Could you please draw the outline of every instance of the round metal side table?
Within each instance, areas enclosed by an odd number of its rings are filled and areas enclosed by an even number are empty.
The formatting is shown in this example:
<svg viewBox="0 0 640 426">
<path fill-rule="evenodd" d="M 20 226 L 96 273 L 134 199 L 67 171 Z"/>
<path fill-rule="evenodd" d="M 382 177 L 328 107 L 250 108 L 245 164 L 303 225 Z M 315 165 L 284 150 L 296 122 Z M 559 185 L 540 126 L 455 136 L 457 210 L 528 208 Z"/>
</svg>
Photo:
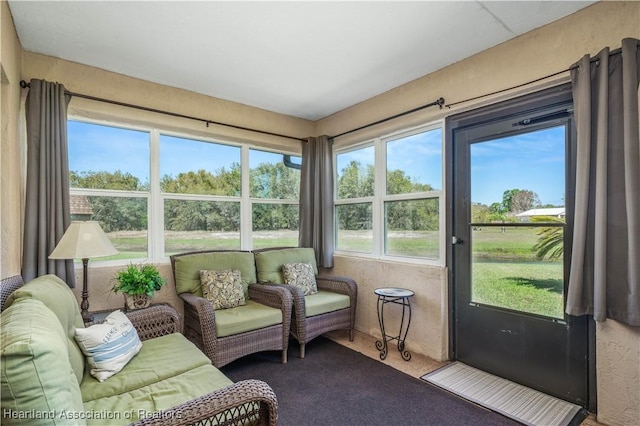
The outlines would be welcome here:
<svg viewBox="0 0 640 426">
<path fill-rule="evenodd" d="M 405 350 L 405 340 L 409 329 L 411 318 L 411 311 L 410 298 L 414 295 L 413 291 L 407 289 L 406 288 L 378 288 L 373 291 L 378 296 L 377 307 L 378 318 L 382 336 L 382 340 L 376 341 L 376 347 L 380 352 L 380 359 L 384 360 L 388 353 L 388 341 L 397 340 L 397 347 L 403 359 L 408 362 L 411 358 L 411 354 Z M 398 304 L 402 306 L 402 314 L 398 336 L 389 336 L 386 332 L 384 322 L 384 306 L 388 303 Z"/>
</svg>

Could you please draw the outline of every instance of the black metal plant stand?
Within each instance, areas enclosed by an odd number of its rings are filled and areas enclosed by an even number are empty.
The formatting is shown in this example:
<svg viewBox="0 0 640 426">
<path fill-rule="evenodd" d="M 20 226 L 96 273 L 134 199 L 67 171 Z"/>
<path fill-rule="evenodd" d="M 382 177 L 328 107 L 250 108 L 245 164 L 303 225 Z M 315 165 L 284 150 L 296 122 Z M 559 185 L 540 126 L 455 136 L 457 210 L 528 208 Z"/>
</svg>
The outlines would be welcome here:
<svg viewBox="0 0 640 426">
<path fill-rule="evenodd" d="M 411 320 L 411 307 L 409 298 L 414 295 L 413 291 L 407 289 L 397 288 L 379 288 L 373 291 L 378 296 L 377 307 L 378 318 L 381 331 L 382 340 L 376 341 L 376 347 L 380 352 L 380 359 L 384 360 L 388 353 L 388 341 L 397 340 L 397 347 L 403 359 L 408 362 L 411 358 L 411 354 L 405 350 L 405 342 Z M 402 306 L 402 314 L 398 336 L 387 336 L 384 323 L 384 306 L 388 303 L 398 304 Z"/>
</svg>

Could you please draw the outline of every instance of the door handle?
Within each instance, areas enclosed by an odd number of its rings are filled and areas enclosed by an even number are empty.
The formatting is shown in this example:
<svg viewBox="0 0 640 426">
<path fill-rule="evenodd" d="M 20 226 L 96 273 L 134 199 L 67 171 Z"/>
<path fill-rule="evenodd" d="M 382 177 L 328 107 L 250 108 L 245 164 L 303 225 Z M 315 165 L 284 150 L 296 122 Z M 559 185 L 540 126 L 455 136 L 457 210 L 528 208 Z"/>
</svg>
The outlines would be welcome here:
<svg viewBox="0 0 640 426">
<path fill-rule="evenodd" d="M 452 236 L 452 245 L 462 244 L 463 242 L 463 240 L 455 236 Z"/>
</svg>

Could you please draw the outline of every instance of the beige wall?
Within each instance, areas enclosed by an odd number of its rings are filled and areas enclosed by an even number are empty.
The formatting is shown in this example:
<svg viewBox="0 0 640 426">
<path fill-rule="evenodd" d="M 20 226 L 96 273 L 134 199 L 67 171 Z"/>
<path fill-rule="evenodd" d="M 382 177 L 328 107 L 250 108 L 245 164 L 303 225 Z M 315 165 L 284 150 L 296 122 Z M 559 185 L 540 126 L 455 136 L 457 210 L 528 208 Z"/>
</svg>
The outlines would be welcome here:
<svg viewBox="0 0 640 426">
<path fill-rule="evenodd" d="M 568 17 L 478 54 L 318 121 L 316 125 L 316 134 L 334 135 L 431 102 L 442 96 L 449 104 L 522 84 L 566 69 L 585 54 L 595 54 L 606 46 L 617 49 L 625 37 L 640 38 L 640 2 L 605 2 L 596 4 Z M 374 288 L 389 285 L 409 287 L 416 291 L 413 319 L 407 342 L 408 349 L 439 359 L 446 356 L 446 346 L 447 320 L 445 268 L 392 264 L 372 259 L 354 259 L 337 256 L 334 273 L 356 277 L 359 285 L 358 329 L 376 336 L 380 335 L 372 292 Z M 606 424 L 617 425 L 640 425 L 640 328 L 628 327 L 609 319 L 597 326 L 597 355 L 598 419 Z M 450 109 L 431 108 L 336 140 L 334 145 L 339 148 L 388 132 L 442 118 L 488 101 L 465 103 Z M 540 82 L 536 87 L 567 81 L 568 73 Z M 512 91 L 519 94 L 532 90 L 532 86 Z"/>
<path fill-rule="evenodd" d="M 21 265 L 22 179 L 22 147 L 19 142 L 19 125 L 20 99 L 21 93 L 19 83 L 21 77 L 20 66 L 22 50 L 17 37 L 11 16 L 6 1 L 1 1 L 0 6 L 0 30 L 1 36 L 0 59 L 0 168 L 0 221 L 1 227 L 0 274 L 2 278 L 20 273 Z"/>
<path fill-rule="evenodd" d="M 450 103 L 518 84 L 565 69 L 585 53 L 595 53 L 605 46 L 618 47 L 623 37 L 640 37 L 640 2 L 607 2 L 594 5 L 576 14 L 481 53 L 314 123 L 184 91 L 49 57 L 21 51 L 5 2 L 2 2 L 2 67 L 3 71 L 2 148 L 2 204 L 0 211 L 2 222 L 2 276 L 19 272 L 20 231 L 22 196 L 20 192 L 22 147 L 18 142 L 19 80 L 33 77 L 62 82 L 71 91 L 300 137 L 324 134 L 336 134 L 432 101 L 442 96 Z M 333 273 L 353 276 L 359 284 L 359 301 L 356 328 L 375 336 L 379 335 L 373 289 L 384 285 L 401 285 L 415 290 L 412 324 L 407 343 L 407 349 L 443 360 L 447 354 L 447 268 L 382 261 L 373 259 L 336 256 Z M 608 320 L 597 327 L 598 408 L 600 420 L 612 425 L 640 424 L 640 330 Z M 70 105 L 70 114 L 98 119 L 113 117 L 133 124 L 160 126 L 166 129 L 234 140 L 249 140 L 257 145 L 300 152 L 299 142 L 214 126 L 207 128 L 201 123 L 122 108 L 75 98 Z M 102 309 L 123 306 L 122 297 L 109 292 L 111 278 L 118 268 L 103 268 L 93 261 L 90 265 L 91 309 Z M 341 147 L 387 131 L 442 118 L 461 109 L 430 109 L 373 129 L 336 140 L 336 146 Z M 157 300 L 169 301 L 181 310 L 180 301 L 175 297 L 169 264 L 163 264 L 160 271 L 170 279 L 170 284 L 157 295 Z M 77 282 L 81 283 L 81 272 L 77 271 Z M 391 314 L 389 324 L 398 320 Z M 458 108 L 470 108 L 472 104 L 464 104 Z"/>
<path fill-rule="evenodd" d="M 435 360 L 442 361 L 448 359 L 447 282 L 447 272 L 446 268 L 369 259 L 336 255 L 334 259 L 334 267 L 327 272 L 336 275 L 345 275 L 353 278 L 358 283 L 358 302 L 356 314 L 356 329 L 379 338 L 381 334 L 377 313 L 377 297 L 373 291 L 379 287 L 400 287 L 412 290 L 416 293 L 410 300 L 412 310 L 411 323 L 407 337 L 406 346 L 409 351 L 424 354 Z M 385 327 L 390 335 L 396 335 L 400 327 L 402 307 L 389 305 L 385 310 Z M 396 350 L 390 352 L 390 357 L 399 356 Z"/>
</svg>

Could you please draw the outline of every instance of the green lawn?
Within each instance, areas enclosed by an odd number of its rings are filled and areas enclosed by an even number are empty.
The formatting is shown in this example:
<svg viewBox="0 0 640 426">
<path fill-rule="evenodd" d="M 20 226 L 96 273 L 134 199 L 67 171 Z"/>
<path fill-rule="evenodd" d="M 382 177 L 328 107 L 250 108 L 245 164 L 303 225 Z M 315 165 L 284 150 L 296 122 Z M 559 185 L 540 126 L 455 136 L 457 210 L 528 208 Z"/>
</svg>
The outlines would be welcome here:
<svg viewBox="0 0 640 426">
<path fill-rule="evenodd" d="M 512 309 L 557 318 L 563 318 L 563 268 L 560 262 L 515 262 L 481 261 L 473 262 L 472 302 Z"/>
<path fill-rule="evenodd" d="M 472 302 L 501 307 L 557 318 L 563 318 L 563 266 L 561 261 L 555 262 L 537 260 L 533 247 L 538 240 L 537 229 L 520 227 L 508 228 L 490 227 L 473 232 L 472 239 L 473 262 L 472 269 Z"/>
<path fill-rule="evenodd" d="M 474 302 L 513 309 L 563 319 L 563 270 L 561 262 L 537 261 L 533 249 L 538 237 L 534 228 L 506 228 L 505 233 L 498 227 L 474 231 L 472 236 L 473 262 L 473 272 L 472 293 Z M 240 233 L 207 232 L 167 232 L 166 255 L 188 251 L 218 249 L 240 249 Z M 437 232 L 394 232 L 387 237 L 387 254 L 434 258 L 438 257 L 439 245 Z M 146 233 L 121 232 L 109 235 L 120 254 L 99 260 L 134 259 L 147 258 L 147 242 Z M 281 231 L 275 232 L 261 231 L 252 233 L 253 247 L 258 248 L 281 246 L 297 246 L 297 231 Z M 372 245 L 372 231 L 339 231 L 339 250 L 370 252 Z"/>
</svg>

